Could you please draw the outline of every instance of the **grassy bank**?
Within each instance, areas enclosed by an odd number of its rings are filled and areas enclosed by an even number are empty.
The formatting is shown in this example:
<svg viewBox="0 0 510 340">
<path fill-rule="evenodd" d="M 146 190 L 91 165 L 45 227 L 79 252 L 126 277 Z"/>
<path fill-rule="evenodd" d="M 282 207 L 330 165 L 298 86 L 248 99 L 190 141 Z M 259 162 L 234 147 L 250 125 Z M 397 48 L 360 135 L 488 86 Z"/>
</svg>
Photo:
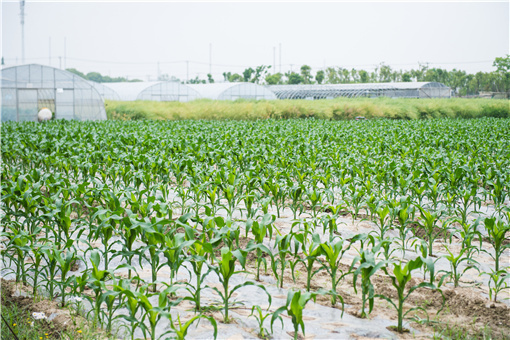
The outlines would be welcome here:
<svg viewBox="0 0 510 340">
<path fill-rule="evenodd" d="M 508 100 L 481 99 L 402 99 L 380 98 L 373 99 L 365 98 L 336 98 L 338 99 L 312 101 L 304 100 L 244 101 L 246 100 L 227 101 L 199 100 L 187 103 L 169 102 L 136 101 L 132 102 L 106 101 L 106 110 L 109 119 L 131 120 L 142 119 L 168 119 L 172 120 L 187 119 L 230 119 L 239 120 L 301 118 L 315 117 L 321 119 L 331 119 L 335 120 L 352 119 L 357 116 L 363 116 L 367 118 L 417 119 L 446 118 L 510 117 L 510 106 Z"/>
</svg>

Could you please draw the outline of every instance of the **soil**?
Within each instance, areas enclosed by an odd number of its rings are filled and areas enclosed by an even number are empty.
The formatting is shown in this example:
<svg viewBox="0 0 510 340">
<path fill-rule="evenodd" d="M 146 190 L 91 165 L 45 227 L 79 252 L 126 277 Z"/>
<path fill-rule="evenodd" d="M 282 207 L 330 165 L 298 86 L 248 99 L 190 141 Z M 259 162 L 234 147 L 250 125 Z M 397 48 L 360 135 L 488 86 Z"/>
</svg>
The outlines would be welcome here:
<svg viewBox="0 0 510 340">
<path fill-rule="evenodd" d="M 15 293 L 20 291 L 25 293 L 26 287 L 16 283 L 15 281 L 8 281 L 0 278 L 2 293 L 2 305 L 8 306 L 13 304 L 17 305 L 19 309 L 24 310 L 30 313 L 37 312 L 43 312 L 47 318 L 52 315 L 57 315 L 48 322 L 47 331 L 49 339 L 61 339 L 61 332 L 73 333 L 78 336 L 77 330 L 82 329 L 87 325 L 87 320 L 82 316 L 75 313 L 71 314 L 70 310 L 65 308 L 60 308 L 59 304 L 56 300 L 51 301 L 41 297 L 36 298 L 25 296 L 15 296 Z M 97 334 L 97 339 L 107 339 L 102 330 L 98 330 L 94 329 L 94 333 Z"/>
</svg>

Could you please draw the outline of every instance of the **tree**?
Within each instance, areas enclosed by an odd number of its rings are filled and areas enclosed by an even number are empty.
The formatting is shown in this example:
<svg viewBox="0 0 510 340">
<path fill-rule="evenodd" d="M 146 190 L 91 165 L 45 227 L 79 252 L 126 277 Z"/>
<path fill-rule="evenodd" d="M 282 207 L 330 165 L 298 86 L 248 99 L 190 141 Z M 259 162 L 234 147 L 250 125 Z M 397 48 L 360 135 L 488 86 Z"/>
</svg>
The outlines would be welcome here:
<svg viewBox="0 0 510 340">
<path fill-rule="evenodd" d="M 300 75 L 294 72 L 289 72 L 291 73 L 286 73 L 286 75 L 288 79 L 288 84 L 298 84 L 303 83 L 303 77 Z"/>
<path fill-rule="evenodd" d="M 282 81 L 283 75 L 280 73 L 274 73 L 276 74 L 268 75 L 265 78 L 265 82 L 269 85 L 274 85 L 281 84 L 284 82 Z"/>
<path fill-rule="evenodd" d="M 330 67 L 329 67 L 326 69 L 327 81 L 328 84 L 336 84 L 340 83 L 340 79 L 337 72 L 334 68 Z"/>
<path fill-rule="evenodd" d="M 405 82 L 410 82 L 413 80 L 411 79 L 412 75 L 408 72 L 404 72 L 406 73 L 403 73 L 402 77 L 402 81 Z"/>
<path fill-rule="evenodd" d="M 301 76 L 303 80 L 302 82 L 305 84 L 311 84 L 312 82 L 311 67 L 307 65 L 302 65 L 300 71 L 301 69 Z"/>
<path fill-rule="evenodd" d="M 271 67 L 272 66 L 263 65 L 259 65 L 261 66 L 257 66 L 255 70 L 255 74 L 251 82 L 256 83 L 260 83 L 258 82 L 262 79 L 265 79 L 266 75 Z"/>
<path fill-rule="evenodd" d="M 510 87 L 510 55 L 508 54 L 507 53 L 506 57 L 497 57 L 493 63 L 493 66 L 496 67 L 496 73 L 499 74 L 504 81 L 503 83 L 505 92 L 509 93 Z"/>
<path fill-rule="evenodd" d="M 207 74 L 208 82 L 209 83 L 214 83 L 214 80 L 211 74 L 209 74 L 211 73 Z"/>
<path fill-rule="evenodd" d="M 249 82 L 251 79 L 252 75 L 255 71 L 251 67 L 246 69 L 243 72 L 243 77 L 244 77 L 243 81 L 245 82 Z"/>
<path fill-rule="evenodd" d="M 363 83 L 368 83 L 370 81 L 370 77 L 367 71 L 363 70 L 361 70 L 357 73 L 359 74 L 360 82 Z"/>
<path fill-rule="evenodd" d="M 315 81 L 316 80 L 318 84 L 322 84 L 323 80 L 324 82 L 325 76 L 325 72 L 323 70 L 319 70 L 316 75 L 315 77 Z"/>
</svg>

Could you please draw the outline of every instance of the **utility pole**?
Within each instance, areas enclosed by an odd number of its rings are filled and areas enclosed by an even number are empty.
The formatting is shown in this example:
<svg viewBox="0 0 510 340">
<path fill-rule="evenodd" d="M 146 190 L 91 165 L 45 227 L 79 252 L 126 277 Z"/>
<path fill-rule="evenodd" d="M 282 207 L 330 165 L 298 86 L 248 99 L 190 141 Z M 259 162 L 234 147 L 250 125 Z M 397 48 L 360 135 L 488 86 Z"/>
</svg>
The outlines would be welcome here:
<svg viewBox="0 0 510 340">
<path fill-rule="evenodd" d="M 160 68 L 160 63 L 158 60 L 157 65 L 157 80 L 159 81 L 161 79 Z"/>
<path fill-rule="evenodd" d="M 49 60 L 48 65 L 52 66 L 51 65 L 51 37 L 49 37 Z"/>
<path fill-rule="evenodd" d="M 282 71 L 281 67 L 282 63 L 282 46 L 280 42 L 279 44 L 279 73 L 283 72 Z"/>
<path fill-rule="evenodd" d="M 273 47 L 273 74 L 277 73 L 276 72 L 276 47 Z"/>
<path fill-rule="evenodd" d="M 59 68 L 62 69 L 62 58 L 63 57 L 59 56 Z"/>
<path fill-rule="evenodd" d="M 20 9 L 21 29 L 21 40 L 22 47 L 21 45 L 22 51 L 22 64 L 25 64 L 25 48 L 24 29 L 24 21 L 25 11 L 24 13 L 25 5 L 25 0 L 20 0 Z"/>
<path fill-rule="evenodd" d="M 189 83 L 189 62 L 190 61 L 186 60 L 186 83 Z"/>
<path fill-rule="evenodd" d="M 213 75 L 212 74 L 212 43 L 210 43 L 209 48 L 210 46 L 209 51 L 209 74 Z"/>
<path fill-rule="evenodd" d="M 65 70 L 67 66 L 66 61 L 66 37 L 64 37 L 64 68 Z"/>
</svg>

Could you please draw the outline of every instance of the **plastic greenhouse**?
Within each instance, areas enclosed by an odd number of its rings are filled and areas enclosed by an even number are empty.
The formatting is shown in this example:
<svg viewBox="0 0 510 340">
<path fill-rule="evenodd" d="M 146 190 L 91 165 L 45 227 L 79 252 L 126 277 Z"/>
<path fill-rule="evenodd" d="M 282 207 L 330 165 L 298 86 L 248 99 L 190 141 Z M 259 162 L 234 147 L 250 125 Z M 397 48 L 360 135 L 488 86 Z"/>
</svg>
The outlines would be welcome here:
<svg viewBox="0 0 510 340">
<path fill-rule="evenodd" d="M 87 81 L 99 92 L 103 99 L 113 100 L 120 101 L 121 99 L 117 92 L 101 83 L 99 83 L 92 81 Z"/>
<path fill-rule="evenodd" d="M 266 87 L 252 83 L 214 83 L 210 84 L 193 84 L 189 86 L 199 92 L 202 97 L 205 98 L 217 100 L 225 100 L 248 99 L 260 100 L 264 99 L 266 100 L 277 99 L 274 93 Z"/>
<path fill-rule="evenodd" d="M 163 81 L 158 82 L 134 82 L 112 83 L 103 83 L 102 85 L 111 89 L 117 93 L 123 101 L 145 100 L 156 101 L 176 101 L 185 102 L 194 100 L 200 98 L 200 94 L 196 91 L 187 85 L 181 84 L 177 82 Z"/>
<path fill-rule="evenodd" d="M 37 121 L 37 115 L 40 110 L 45 107 L 51 110 L 57 119 L 96 120 L 106 120 L 106 114 L 102 97 L 95 88 L 79 76 L 66 71 L 43 65 L 32 64 L 5 68 L 0 71 L 1 85 L 1 121 Z"/>
<path fill-rule="evenodd" d="M 403 82 L 401 83 L 373 83 L 351 84 L 302 85 L 276 85 L 266 86 L 280 99 L 326 99 L 340 97 L 378 97 L 383 96 L 395 98 L 451 98 L 451 89 L 442 83 L 432 82 Z"/>
</svg>

